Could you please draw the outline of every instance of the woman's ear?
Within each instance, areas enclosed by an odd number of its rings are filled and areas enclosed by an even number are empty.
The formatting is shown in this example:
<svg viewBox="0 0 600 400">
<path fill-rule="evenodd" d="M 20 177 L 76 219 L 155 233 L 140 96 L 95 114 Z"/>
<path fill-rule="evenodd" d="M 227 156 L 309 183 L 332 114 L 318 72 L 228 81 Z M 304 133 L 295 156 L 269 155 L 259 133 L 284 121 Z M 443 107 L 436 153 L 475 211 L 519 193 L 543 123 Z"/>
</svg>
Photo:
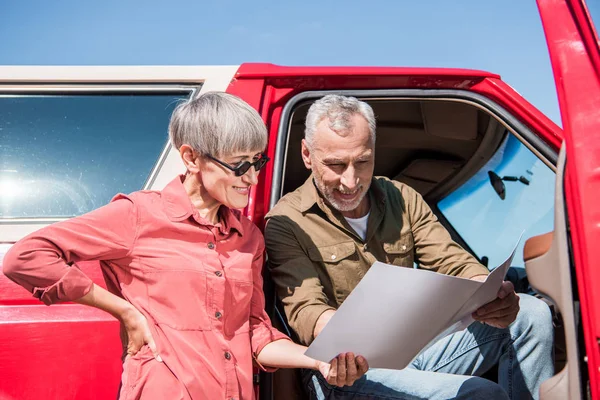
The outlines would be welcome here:
<svg viewBox="0 0 600 400">
<path fill-rule="evenodd" d="M 198 156 L 194 150 L 188 145 L 185 144 L 180 147 L 179 151 L 181 158 L 187 171 L 191 173 L 195 173 L 199 172 L 199 167 L 197 163 Z"/>
</svg>

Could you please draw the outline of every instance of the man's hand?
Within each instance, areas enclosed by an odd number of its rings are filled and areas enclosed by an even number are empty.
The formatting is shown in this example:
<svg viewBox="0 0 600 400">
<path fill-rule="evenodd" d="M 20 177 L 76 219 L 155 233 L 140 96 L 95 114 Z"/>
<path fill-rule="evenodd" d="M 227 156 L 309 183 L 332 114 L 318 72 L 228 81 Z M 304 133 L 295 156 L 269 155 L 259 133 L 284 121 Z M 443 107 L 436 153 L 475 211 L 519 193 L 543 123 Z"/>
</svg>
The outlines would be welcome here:
<svg viewBox="0 0 600 400">
<path fill-rule="evenodd" d="M 355 357 L 353 353 L 341 353 L 329 363 L 319 362 L 318 369 L 330 385 L 341 386 L 352 386 L 354 382 L 363 376 L 369 368 L 368 364 L 365 358 L 361 356 Z"/>
<path fill-rule="evenodd" d="M 513 284 L 508 281 L 503 282 L 496 299 L 489 303 L 481 307 L 472 314 L 472 316 L 475 320 L 497 328 L 506 328 L 515 320 L 519 311 L 519 296 L 515 293 Z"/>
</svg>

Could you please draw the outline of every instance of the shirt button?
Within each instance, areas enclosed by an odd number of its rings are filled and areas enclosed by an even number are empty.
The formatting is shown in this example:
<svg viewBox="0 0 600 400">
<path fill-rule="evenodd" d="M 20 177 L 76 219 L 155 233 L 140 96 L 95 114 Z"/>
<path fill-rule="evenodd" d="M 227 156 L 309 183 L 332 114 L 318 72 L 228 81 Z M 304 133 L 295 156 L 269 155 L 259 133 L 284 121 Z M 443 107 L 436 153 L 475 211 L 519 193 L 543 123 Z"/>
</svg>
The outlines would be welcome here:
<svg viewBox="0 0 600 400">
<path fill-rule="evenodd" d="M 222 313 L 218 311 L 215 313 L 215 317 L 218 319 L 220 319 L 222 317 Z"/>
<path fill-rule="evenodd" d="M 221 277 L 222 276 L 222 272 L 220 271 L 215 271 L 215 275 L 218 277 Z"/>
<path fill-rule="evenodd" d="M 212 242 L 208 242 L 207 247 L 212 250 L 213 249 L 215 248 L 215 244 Z"/>
<path fill-rule="evenodd" d="M 224 357 L 228 360 L 232 359 L 231 358 L 231 354 L 229 352 L 225 352 L 224 355 Z"/>
<path fill-rule="evenodd" d="M 402 250 L 406 250 L 407 246 L 405 245 L 403 245 L 402 248 Z"/>
<path fill-rule="evenodd" d="M 334 254 L 332 254 L 331 257 L 332 260 L 335 260 L 336 259 L 336 255 Z"/>
</svg>

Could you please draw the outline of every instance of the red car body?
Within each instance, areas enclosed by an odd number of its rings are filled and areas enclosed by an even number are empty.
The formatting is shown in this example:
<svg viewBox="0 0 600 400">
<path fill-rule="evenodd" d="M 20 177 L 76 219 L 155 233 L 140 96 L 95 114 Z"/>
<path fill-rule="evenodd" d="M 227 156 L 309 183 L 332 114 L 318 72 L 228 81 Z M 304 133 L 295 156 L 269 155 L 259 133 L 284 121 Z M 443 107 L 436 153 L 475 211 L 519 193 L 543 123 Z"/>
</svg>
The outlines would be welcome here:
<svg viewBox="0 0 600 400">
<path fill-rule="evenodd" d="M 272 159 L 275 154 L 282 113 L 286 104 L 293 96 L 306 91 L 404 89 L 439 90 L 451 89 L 471 92 L 491 100 L 502 107 L 539 136 L 556 153 L 565 141 L 568 161 L 565 174 L 565 192 L 576 286 L 581 304 L 581 320 L 589 386 L 592 398 L 600 398 L 600 290 L 596 287 L 600 281 L 600 179 L 600 54 L 597 36 L 583 0 L 537 0 L 546 36 L 556 83 L 563 125 L 562 129 L 540 112 L 494 74 L 467 69 L 370 67 L 285 67 L 268 64 L 242 64 L 225 90 L 242 98 L 258 110 L 268 126 L 270 137 L 267 153 Z M 0 275 L 0 399 L 114 399 L 117 395 L 121 371 L 118 321 L 100 311 L 73 304 L 47 308 L 20 288 Z M 246 213 L 260 227 L 269 208 L 274 175 L 273 164 L 269 164 L 252 194 Z M 81 266 L 98 284 L 104 284 L 99 270 L 93 261 Z M 16 84 L 13 80 L 0 75 L 0 84 Z"/>
</svg>

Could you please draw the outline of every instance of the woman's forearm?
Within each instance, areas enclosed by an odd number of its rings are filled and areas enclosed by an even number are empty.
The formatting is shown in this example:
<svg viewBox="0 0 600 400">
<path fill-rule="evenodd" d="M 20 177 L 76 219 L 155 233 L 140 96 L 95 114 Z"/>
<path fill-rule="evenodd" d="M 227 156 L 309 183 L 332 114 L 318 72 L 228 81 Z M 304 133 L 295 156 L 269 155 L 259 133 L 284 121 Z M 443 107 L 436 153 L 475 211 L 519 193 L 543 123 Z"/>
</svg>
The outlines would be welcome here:
<svg viewBox="0 0 600 400">
<path fill-rule="evenodd" d="M 76 300 L 77 303 L 94 307 L 109 313 L 119 320 L 123 325 L 127 333 L 127 353 L 131 355 L 135 354 L 139 351 L 141 347 L 147 344 L 157 361 L 162 362 L 162 359 L 158 353 L 157 346 L 153 338 L 147 321 L 144 315 L 139 311 L 130 303 L 118 296 L 93 283 L 91 290 L 84 296 Z"/>
<path fill-rule="evenodd" d="M 108 291 L 100 286 L 93 284 L 92 287 L 86 295 L 74 301 L 77 303 L 94 307 L 107 312 L 122 322 L 131 313 L 137 312 L 133 305 L 122 298 Z"/>
<path fill-rule="evenodd" d="M 306 351 L 306 347 L 294 343 L 288 340 L 277 340 L 266 345 L 258 355 L 257 360 L 261 365 L 278 368 L 301 368 L 317 370 L 319 365 L 321 362 L 306 356 L 304 353 Z"/>
</svg>

